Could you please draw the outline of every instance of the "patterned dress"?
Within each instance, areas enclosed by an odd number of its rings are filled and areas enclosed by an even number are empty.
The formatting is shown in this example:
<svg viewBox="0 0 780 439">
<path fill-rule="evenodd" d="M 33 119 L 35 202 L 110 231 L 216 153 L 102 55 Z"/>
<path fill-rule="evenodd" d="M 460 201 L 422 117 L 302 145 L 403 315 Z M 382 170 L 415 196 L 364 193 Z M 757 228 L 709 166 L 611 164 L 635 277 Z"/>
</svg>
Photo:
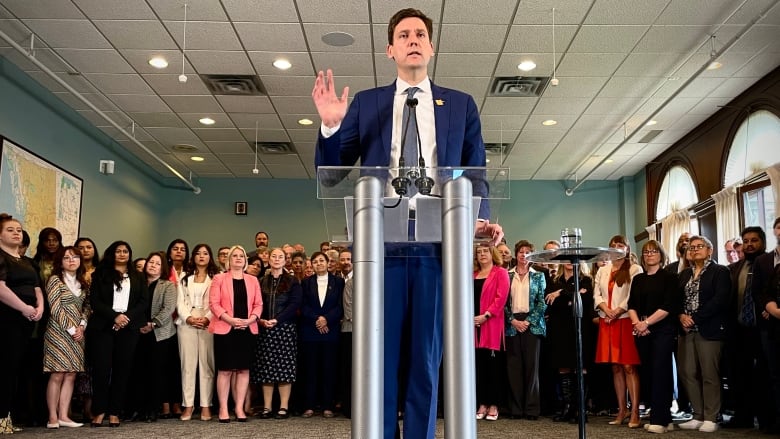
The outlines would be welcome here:
<svg viewBox="0 0 780 439">
<path fill-rule="evenodd" d="M 78 327 L 82 320 L 87 321 L 90 313 L 87 298 L 87 290 L 80 289 L 75 292 L 70 290 L 66 284 L 57 276 L 52 276 L 48 281 L 46 290 L 51 309 L 51 315 L 44 338 L 44 363 L 43 368 L 44 372 L 81 372 L 85 370 L 84 349 L 84 341 L 78 342 L 74 341 L 67 329 Z"/>
<path fill-rule="evenodd" d="M 300 306 L 301 294 L 301 285 L 292 275 L 284 274 L 279 277 L 275 278 L 269 272 L 261 281 L 261 289 L 263 296 L 263 320 L 277 319 L 277 325 L 271 329 L 261 328 L 257 341 L 256 356 L 251 373 L 252 382 L 257 383 L 291 383 L 296 381 L 297 373 L 297 326 L 295 322 L 297 312 Z"/>
</svg>

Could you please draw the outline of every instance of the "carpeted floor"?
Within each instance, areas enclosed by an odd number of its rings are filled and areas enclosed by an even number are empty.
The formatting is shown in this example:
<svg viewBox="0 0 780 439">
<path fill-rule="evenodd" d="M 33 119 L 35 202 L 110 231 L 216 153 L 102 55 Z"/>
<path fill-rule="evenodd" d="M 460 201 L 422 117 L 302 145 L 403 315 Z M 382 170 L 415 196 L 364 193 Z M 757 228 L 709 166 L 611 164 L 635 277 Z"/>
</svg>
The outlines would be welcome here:
<svg viewBox="0 0 780 439">
<path fill-rule="evenodd" d="M 219 424 L 215 419 L 209 422 L 195 420 L 187 422 L 176 420 L 162 420 L 155 423 L 124 423 L 118 428 L 61 428 L 57 430 L 48 430 L 44 428 L 27 428 L 16 437 L 44 437 L 60 439 L 78 439 L 108 437 L 137 438 L 195 438 L 200 439 L 254 438 L 273 439 L 292 438 L 296 439 L 317 438 L 350 438 L 350 420 L 340 417 L 329 419 L 314 417 L 309 419 L 293 418 L 285 420 L 269 420 L 251 419 L 246 423 Z M 478 421 L 478 438 L 546 438 L 557 439 L 578 437 L 577 425 L 554 423 L 549 419 L 541 418 L 537 421 L 502 419 L 494 422 Z M 624 439 L 658 437 L 639 429 L 629 429 L 625 426 L 611 426 L 607 424 L 610 418 L 602 417 L 592 417 L 587 425 L 587 437 Z M 721 430 L 713 434 L 679 430 L 666 434 L 676 439 L 691 438 L 758 438 L 772 438 L 756 430 Z M 439 420 L 437 438 L 444 438 L 444 422 Z"/>
</svg>

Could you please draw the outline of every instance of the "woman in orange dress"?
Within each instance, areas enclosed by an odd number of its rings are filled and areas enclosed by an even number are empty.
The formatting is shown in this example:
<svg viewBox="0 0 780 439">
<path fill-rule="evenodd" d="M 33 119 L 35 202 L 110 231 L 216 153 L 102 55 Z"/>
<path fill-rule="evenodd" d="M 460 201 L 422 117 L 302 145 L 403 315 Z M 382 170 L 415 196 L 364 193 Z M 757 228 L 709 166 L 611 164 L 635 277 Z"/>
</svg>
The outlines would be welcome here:
<svg viewBox="0 0 780 439">
<path fill-rule="evenodd" d="M 632 264 L 629 259 L 630 248 L 624 236 L 616 235 L 609 242 L 609 247 L 623 250 L 627 256 L 599 269 L 594 280 L 594 305 L 599 315 L 599 329 L 596 350 L 596 363 L 612 363 L 613 381 L 619 407 L 616 419 L 608 423 L 612 425 L 621 425 L 628 416 L 626 398 L 627 388 L 631 399 L 631 408 L 629 428 L 636 428 L 640 426 L 639 407 L 639 378 L 636 366 L 640 364 L 639 357 L 634 338 L 632 325 L 628 312 L 628 302 L 632 278 L 643 271 L 640 266 Z"/>
</svg>

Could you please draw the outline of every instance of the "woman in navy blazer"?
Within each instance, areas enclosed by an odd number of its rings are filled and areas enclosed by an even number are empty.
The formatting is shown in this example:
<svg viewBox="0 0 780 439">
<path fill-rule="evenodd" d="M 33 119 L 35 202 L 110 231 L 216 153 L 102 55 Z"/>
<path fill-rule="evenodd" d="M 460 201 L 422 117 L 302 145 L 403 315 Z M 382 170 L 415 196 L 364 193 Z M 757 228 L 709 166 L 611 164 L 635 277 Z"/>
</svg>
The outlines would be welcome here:
<svg viewBox="0 0 780 439">
<path fill-rule="evenodd" d="M 209 331 L 214 334 L 214 350 L 215 366 L 218 371 L 217 382 L 217 391 L 219 402 L 219 423 L 226 423 L 230 421 L 228 409 L 228 396 L 231 390 L 231 381 L 235 375 L 234 397 L 236 417 L 237 422 L 246 422 L 247 418 L 244 409 L 244 405 L 249 383 L 249 368 L 254 357 L 255 337 L 258 332 L 258 324 L 262 311 L 262 298 L 258 279 L 254 276 L 244 273 L 247 262 L 246 253 L 242 247 L 235 245 L 230 250 L 228 260 L 228 271 L 217 275 L 213 278 L 209 293 L 209 304 L 213 317 L 209 324 Z"/>
<path fill-rule="evenodd" d="M 334 390 L 337 373 L 340 321 L 343 315 L 342 297 L 345 281 L 327 272 L 328 256 L 321 252 L 315 252 L 310 258 L 316 274 L 303 280 L 302 285 L 302 301 L 300 327 L 306 392 L 304 417 L 311 417 L 318 402 L 322 408 L 324 417 L 333 417 Z"/>
</svg>

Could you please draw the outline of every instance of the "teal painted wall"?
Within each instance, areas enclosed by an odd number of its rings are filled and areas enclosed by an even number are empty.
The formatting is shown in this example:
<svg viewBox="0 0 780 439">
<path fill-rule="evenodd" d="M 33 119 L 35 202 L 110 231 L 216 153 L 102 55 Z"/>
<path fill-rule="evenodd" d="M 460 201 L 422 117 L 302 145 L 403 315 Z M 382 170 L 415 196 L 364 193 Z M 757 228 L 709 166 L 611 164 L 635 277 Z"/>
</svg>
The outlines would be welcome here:
<svg viewBox="0 0 780 439">
<path fill-rule="evenodd" d="M 327 238 L 321 202 L 316 199 L 316 186 L 313 180 L 201 179 L 195 183 L 203 189 L 199 196 L 188 190 L 169 189 L 157 182 L 170 180 L 148 171 L 140 161 L 127 156 L 119 146 L 60 100 L 0 56 L 0 134 L 84 179 L 81 233 L 93 237 L 102 251 L 114 239 L 126 239 L 133 245 L 136 256 L 166 247 L 172 238 L 181 237 L 190 243 L 205 242 L 213 246 L 240 244 L 251 248 L 256 231 L 263 230 L 270 234 L 272 245 L 301 242 L 310 251 Z M 644 227 L 640 222 L 644 220 L 644 174 L 641 178 L 587 182 L 570 197 L 565 195 L 563 183 L 556 181 L 512 181 L 510 187 L 511 199 L 500 206 L 498 217 L 510 244 L 520 239 L 528 239 L 539 245 L 550 239 L 558 239 L 563 227 L 580 227 L 583 231 L 584 245 L 605 246 L 612 235 L 622 233 L 630 238 Z M 98 159 L 116 160 L 116 172 L 112 177 L 98 173 Z M 235 201 L 248 202 L 248 214 L 240 217 L 234 214 Z"/>
</svg>

